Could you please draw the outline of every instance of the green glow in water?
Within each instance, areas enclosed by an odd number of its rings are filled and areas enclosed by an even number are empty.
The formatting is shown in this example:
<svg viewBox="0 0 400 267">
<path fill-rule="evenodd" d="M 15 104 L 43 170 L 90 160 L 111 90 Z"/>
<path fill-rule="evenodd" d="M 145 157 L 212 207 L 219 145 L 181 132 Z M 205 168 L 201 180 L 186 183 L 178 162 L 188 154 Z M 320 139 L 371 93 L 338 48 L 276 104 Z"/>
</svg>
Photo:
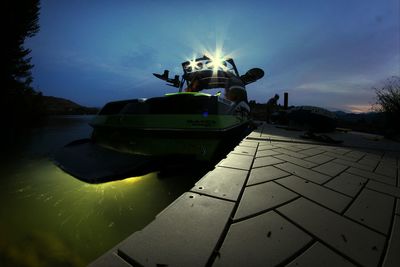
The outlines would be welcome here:
<svg viewBox="0 0 400 267">
<path fill-rule="evenodd" d="M 151 173 L 147 175 L 103 184 L 88 184 L 78 180 L 65 173 L 57 167 L 45 156 L 33 157 L 29 156 L 15 161 L 0 168 L 0 200 L 2 204 L 0 208 L 0 266 L 84 266 L 89 263 L 135 231 L 140 230 L 152 220 L 163 209 L 185 191 L 193 185 L 198 177 L 171 177 L 160 179 L 157 173 Z"/>
</svg>

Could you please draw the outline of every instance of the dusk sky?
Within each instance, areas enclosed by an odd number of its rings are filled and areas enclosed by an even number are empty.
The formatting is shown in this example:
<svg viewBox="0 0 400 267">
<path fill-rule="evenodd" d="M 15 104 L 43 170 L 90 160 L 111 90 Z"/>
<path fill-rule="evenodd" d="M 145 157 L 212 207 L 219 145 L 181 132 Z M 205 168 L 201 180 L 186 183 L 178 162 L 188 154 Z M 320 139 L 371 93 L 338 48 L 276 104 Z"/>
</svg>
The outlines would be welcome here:
<svg viewBox="0 0 400 267">
<path fill-rule="evenodd" d="M 247 86 L 249 99 L 262 103 L 276 93 L 289 92 L 289 105 L 313 105 L 335 110 L 355 111 L 368 111 L 375 96 L 373 88 L 392 75 L 400 75 L 400 0 L 346 0 L 324 1 L 318 0 L 300 1 L 296 0 L 256 1 L 207 1 L 117 0 L 113 1 L 93 0 L 77 0 L 59 1 L 41 0 L 40 32 L 26 42 L 26 46 L 32 48 L 34 87 L 47 95 L 67 98 L 83 105 L 100 107 L 109 101 L 134 98 L 159 96 L 176 90 L 153 76 L 153 72 L 162 73 L 164 69 L 169 69 L 172 75 L 181 73 L 180 63 L 194 56 L 202 56 L 205 49 L 214 50 L 216 46 L 223 47 L 223 51 L 233 57 L 241 74 L 253 67 L 260 67 L 267 73 L 260 81 Z"/>
</svg>

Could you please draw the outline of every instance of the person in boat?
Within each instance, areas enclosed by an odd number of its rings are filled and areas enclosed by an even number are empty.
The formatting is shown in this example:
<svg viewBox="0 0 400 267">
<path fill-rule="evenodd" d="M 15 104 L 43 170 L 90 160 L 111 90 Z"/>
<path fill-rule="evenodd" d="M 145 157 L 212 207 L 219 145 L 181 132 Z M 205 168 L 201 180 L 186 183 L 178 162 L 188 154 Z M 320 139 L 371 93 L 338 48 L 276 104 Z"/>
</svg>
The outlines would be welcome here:
<svg viewBox="0 0 400 267">
<path fill-rule="evenodd" d="M 271 123 L 271 117 L 274 112 L 277 111 L 278 105 L 279 95 L 277 94 L 275 94 L 275 96 L 269 99 L 266 105 L 266 121 L 267 123 Z"/>
</svg>

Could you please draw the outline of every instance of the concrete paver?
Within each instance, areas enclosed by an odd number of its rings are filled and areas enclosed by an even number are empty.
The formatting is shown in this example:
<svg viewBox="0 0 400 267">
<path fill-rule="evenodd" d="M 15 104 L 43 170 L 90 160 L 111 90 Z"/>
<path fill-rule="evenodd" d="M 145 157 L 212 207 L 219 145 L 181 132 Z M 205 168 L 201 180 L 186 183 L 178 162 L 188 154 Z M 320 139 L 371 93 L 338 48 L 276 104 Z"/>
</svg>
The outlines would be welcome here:
<svg viewBox="0 0 400 267">
<path fill-rule="evenodd" d="M 394 161 L 394 163 L 389 163 L 383 162 L 381 161 L 378 165 L 375 171 L 376 173 L 384 175 L 392 178 L 396 178 L 397 174 L 397 165 Z"/>
<path fill-rule="evenodd" d="M 136 232 L 119 245 L 118 251 L 143 266 L 205 266 L 228 220 L 234 205 L 232 202 L 217 199 L 192 193 L 185 193 L 160 214 L 157 218 L 141 231 Z"/>
<path fill-rule="evenodd" d="M 356 196 L 356 195 L 361 189 L 367 181 L 365 178 L 345 172 L 343 172 L 338 176 L 331 180 L 327 183 L 324 186 L 328 187 L 334 190 L 342 193 L 352 197 Z"/>
<path fill-rule="evenodd" d="M 323 266 L 340 267 L 349 267 L 356 266 L 347 260 L 342 256 L 336 253 L 324 245 L 319 242 L 317 242 L 301 255 L 285 266 L 288 267 L 319 267 Z"/>
<path fill-rule="evenodd" d="M 273 143 L 267 142 L 259 142 L 258 151 L 269 150 L 273 150 L 271 149 L 277 148 L 273 145 L 271 144 Z"/>
<path fill-rule="evenodd" d="M 379 161 L 380 156 L 379 158 L 375 159 L 377 158 L 364 158 L 358 161 L 357 163 L 367 166 L 371 166 L 372 170 L 375 169 L 379 162 Z"/>
<path fill-rule="evenodd" d="M 220 167 L 216 167 L 214 170 L 208 173 L 200 180 L 199 180 L 191 190 L 193 192 L 195 192 L 229 200 L 236 201 L 247 177 L 248 171 Z"/>
<path fill-rule="evenodd" d="M 287 189 L 273 182 L 268 182 L 260 184 L 246 187 L 243 194 L 236 212 L 233 218 L 236 220 L 276 207 L 276 206 L 291 200 L 297 197 L 298 195 Z"/>
<path fill-rule="evenodd" d="M 314 171 L 317 171 L 323 173 L 332 177 L 337 175 L 349 167 L 343 165 L 332 162 L 327 162 L 329 163 L 325 163 L 317 167 L 313 168 Z"/>
<path fill-rule="evenodd" d="M 319 203 L 329 208 L 338 212 L 342 212 L 351 201 L 351 198 L 339 193 L 335 192 L 324 187 L 295 176 L 290 176 L 276 181 L 276 182 L 290 189 L 303 196 Z"/>
<path fill-rule="evenodd" d="M 271 149 L 268 149 L 264 150 L 258 150 L 256 154 L 256 157 L 263 157 L 275 155 L 281 154 L 280 153 Z"/>
<path fill-rule="evenodd" d="M 305 149 L 294 145 L 294 143 L 276 143 L 274 146 L 278 148 L 281 148 L 292 151 L 293 152 L 297 152 Z"/>
<path fill-rule="evenodd" d="M 283 154 L 281 155 L 275 155 L 274 157 L 282 160 L 285 161 L 301 166 L 305 168 L 311 168 L 316 166 L 318 164 L 304 160 L 294 157 L 287 155 Z"/>
<path fill-rule="evenodd" d="M 308 200 L 301 198 L 277 209 L 282 214 L 299 225 L 336 250 L 349 257 L 363 266 L 377 266 L 384 249 L 385 237 L 343 217 Z"/>
<path fill-rule="evenodd" d="M 329 152 L 325 152 L 323 155 L 335 158 L 341 159 L 346 161 L 357 162 L 357 160 L 355 158 L 346 156 L 344 155 L 331 152 L 327 151 Z"/>
<path fill-rule="evenodd" d="M 360 169 L 368 171 L 373 171 L 375 167 L 374 165 L 369 165 L 361 164 L 357 162 L 347 161 L 340 159 L 336 159 L 332 162 L 339 164 L 350 167 L 354 167 Z"/>
<path fill-rule="evenodd" d="M 383 265 L 383 267 L 396 267 L 400 266 L 400 252 L 399 254 L 400 248 L 400 216 L 396 215 L 394 219 L 393 227 L 391 236 L 389 240 L 388 248 L 386 256 Z"/>
<path fill-rule="evenodd" d="M 366 178 L 374 180 L 391 185 L 396 185 L 396 179 L 395 179 L 382 175 L 376 173 L 363 170 L 351 167 L 351 168 L 348 169 L 347 172 Z"/>
<path fill-rule="evenodd" d="M 357 161 L 364 157 L 367 154 L 364 152 L 353 150 L 352 150 L 345 154 L 347 157 L 351 157 L 357 160 Z"/>
<path fill-rule="evenodd" d="M 115 266 L 116 267 L 130 267 L 132 266 L 120 257 L 114 252 L 110 252 L 105 254 L 90 264 L 88 267 L 92 266 L 103 267 Z"/>
<path fill-rule="evenodd" d="M 309 149 L 303 149 L 298 151 L 299 153 L 304 154 L 311 157 L 311 156 L 315 156 L 319 154 L 321 154 L 325 151 L 324 150 L 316 148 L 311 148 Z"/>
<path fill-rule="evenodd" d="M 251 185 L 264 182 L 269 181 L 283 177 L 290 175 L 289 173 L 277 168 L 273 166 L 265 166 L 267 167 L 263 167 L 252 169 L 248 180 L 247 185 Z"/>
<path fill-rule="evenodd" d="M 245 146 L 250 147 L 257 148 L 257 147 L 259 143 L 256 141 L 245 141 L 247 140 L 243 141 L 238 145 L 241 146 Z"/>
<path fill-rule="evenodd" d="M 256 216 L 244 221 L 232 224 L 216 259 L 213 266 L 275 266 L 282 262 L 295 253 L 311 241 L 311 237 L 301 230 L 273 211 Z"/>
<path fill-rule="evenodd" d="M 255 158 L 254 162 L 252 167 L 255 168 L 267 166 L 276 164 L 284 162 L 283 160 L 278 159 L 274 157 L 261 157 L 259 158 Z"/>
<path fill-rule="evenodd" d="M 380 192 L 388 194 L 398 198 L 400 198 L 400 188 L 382 183 L 371 180 L 366 184 L 366 187 L 374 190 Z"/>
<path fill-rule="evenodd" d="M 274 150 L 274 151 L 279 152 L 281 154 L 285 154 L 289 156 L 297 158 L 302 159 L 308 156 L 297 152 L 295 152 L 287 149 L 281 148 L 277 148 L 275 149 Z"/>
<path fill-rule="evenodd" d="M 240 146 L 235 147 L 234 151 L 232 153 L 244 155 L 247 155 L 254 156 L 256 151 L 256 148 L 252 147 L 239 145 Z"/>
<path fill-rule="evenodd" d="M 384 234 L 388 234 L 389 229 L 392 217 L 393 210 L 393 206 L 395 202 L 394 196 L 393 197 L 367 189 L 364 189 L 353 203 L 345 213 L 345 215 Z"/>
<path fill-rule="evenodd" d="M 317 164 L 322 164 L 330 161 L 334 159 L 334 158 L 329 156 L 323 155 L 317 155 L 313 156 L 305 158 L 305 160 L 316 163 Z"/>
<path fill-rule="evenodd" d="M 232 153 L 230 153 L 230 154 L 217 165 L 219 166 L 233 168 L 241 169 L 246 170 L 250 170 L 251 165 L 253 160 L 253 157 L 245 155 L 239 155 Z"/>
<path fill-rule="evenodd" d="M 274 165 L 277 167 L 283 170 L 292 174 L 311 181 L 316 183 L 321 184 L 325 182 L 330 179 L 332 178 L 328 176 L 327 175 L 310 170 L 309 169 L 298 166 L 291 163 L 285 162 L 285 163 Z"/>
</svg>

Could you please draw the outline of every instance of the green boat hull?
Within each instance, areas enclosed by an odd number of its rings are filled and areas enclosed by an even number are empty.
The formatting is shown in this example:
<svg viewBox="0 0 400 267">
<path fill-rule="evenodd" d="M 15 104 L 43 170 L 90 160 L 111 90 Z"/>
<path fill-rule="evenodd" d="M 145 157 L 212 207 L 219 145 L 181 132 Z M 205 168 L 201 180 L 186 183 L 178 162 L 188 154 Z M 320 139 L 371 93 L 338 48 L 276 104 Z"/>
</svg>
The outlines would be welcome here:
<svg viewBox="0 0 400 267">
<path fill-rule="evenodd" d="M 241 140 L 250 122 L 245 118 L 240 116 L 226 115 L 212 115 L 205 117 L 201 115 L 112 115 L 110 116 L 99 116 L 95 118 L 91 124 L 94 128 L 92 138 L 94 142 L 108 148 L 127 153 L 160 156 L 164 156 L 168 155 L 175 156 L 191 157 L 195 160 L 208 161 L 219 156 L 222 153 L 232 144 Z"/>
</svg>

